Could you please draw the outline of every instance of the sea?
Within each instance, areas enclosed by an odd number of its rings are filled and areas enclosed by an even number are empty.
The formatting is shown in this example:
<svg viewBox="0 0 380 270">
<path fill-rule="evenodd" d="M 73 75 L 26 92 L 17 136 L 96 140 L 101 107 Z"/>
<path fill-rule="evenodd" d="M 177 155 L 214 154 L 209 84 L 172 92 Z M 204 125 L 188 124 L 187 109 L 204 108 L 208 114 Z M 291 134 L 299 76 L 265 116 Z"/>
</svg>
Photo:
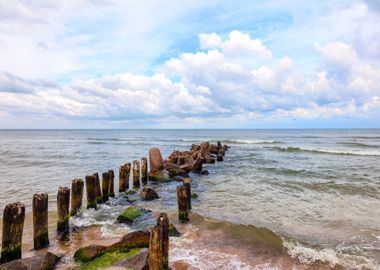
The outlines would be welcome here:
<svg viewBox="0 0 380 270">
<path fill-rule="evenodd" d="M 166 212 L 183 234 L 178 238 L 170 238 L 170 262 L 180 262 L 199 269 L 380 269 L 380 129 L 281 129 L 249 130 L 245 129 L 187 130 L 126 130 L 0 130 L 0 213 L 7 203 L 20 201 L 25 204 L 27 216 L 24 228 L 24 254 L 31 254 L 32 225 L 31 218 L 33 193 L 47 192 L 49 196 L 49 218 L 51 240 L 55 237 L 54 228 L 57 190 L 61 186 L 71 186 L 71 180 L 97 172 L 101 173 L 111 169 L 115 171 L 115 187 L 118 186 L 118 168 L 125 163 L 148 156 L 150 147 L 158 147 L 165 159 L 173 150 L 189 150 L 192 144 L 206 141 L 215 142 L 219 141 L 229 146 L 223 162 L 204 165 L 210 174 L 206 175 L 189 174 L 192 179 L 192 192 L 199 196 L 193 200 L 189 224 L 179 224 L 177 220 L 176 182 L 162 183 L 147 183 L 158 192 L 160 199 L 152 202 L 137 202 L 143 207 L 156 212 Z M 98 227 L 97 233 L 87 235 L 82 242 L 77 239 L 72 241 L 79 245 L 118 237 L 134 229 L 122 224 L 115 224 L 115 217 L 129 204 L 118 193 L 116 197 L 96 211 L 84 209 L 69 221 L 76 228 Z M 62 270 L 71 263 L 69 255 L 61 263 Z M 53 240 L 52 245 L 54 250 L 66 250 Z M 70 243 L 64 243 L 66 249 L 72 251 Z"/>
</svg>

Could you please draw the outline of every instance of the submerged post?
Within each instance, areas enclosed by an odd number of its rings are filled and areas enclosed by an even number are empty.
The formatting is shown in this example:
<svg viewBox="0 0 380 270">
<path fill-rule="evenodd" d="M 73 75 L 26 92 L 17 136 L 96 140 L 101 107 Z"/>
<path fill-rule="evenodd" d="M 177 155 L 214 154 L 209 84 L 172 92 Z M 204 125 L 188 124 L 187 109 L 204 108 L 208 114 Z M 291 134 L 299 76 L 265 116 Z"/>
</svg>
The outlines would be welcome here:
<svg viewBox="0 0 380 270">
<path fill-rule="evenodd" d="M 134 160 L 133 163 L 133 168 L 132 166 L 133 174 L 133 186 L 135 187 L 139 187 L 140 185 L 140 161 L 138 160 Z"/>
<path fill-rule="evenodd" d="M 114 186 L 114 172 L 113 170 L 109 170 L 108 172 L 109 178 L 109 197 L 115 197 Z"/>
<path fill-rule="evenodd" d="M 34 249 L 38 250 L 46 247 L 49 245 L 48 226 L 48 193 L 42 193 L 40 194 L 33 194 L 33 229 Z"/>
<path fill-rule="evenodd" d="M 102 196 L 102 192 L 100 183 L 99 174 L 97 173 L 94 174 L 95 178 L 96 195 L 96 200 L 99 204 L 103 202 Z"/>
<path fill-rule="evenodd" d="M 95 185 L 96 179 L 94 175 L 89 175 L 85 177 L 86 184 L 87 202 L 87 209 L 92 208 L 96 209 L 96 203 L 97 205 L 96 198 L 96 189 Z"/>
<path fill-rule="evenodd" d="M 102 175 L 102 191 L 103 197 L 102 195 L 103 202 L 109 201 L 108 200 L 109 198 L 109 194 L 110 180 L 108 172 L 104 172 Z"/>
<path fill-rule="evenodd" d="M 0 263 L 1 264 L 17 259 L 21 259 L 22 249 L 22 236 L 25 217 L 25 208 L 24 204 L 19 202 L 13 203 L 7 205 L 4 210 L 3 217 L 2 240 L 2 245 Z"/>
<path fill-rule="evenodd" d="M 148 165 L 147 158 L 142 158 L 141 161 L 141 181 L 143 185 L 146 185 L 147 184 L 148 176 Z"/>
<path fill-rule="evenodd" d="M 84 184 L 83 180 L 79 179 L 74 179 L 73 181 L 72 179 L 72 184 L 71 193 L 72 191 L 71 200 L 71 210 L 70 215 L 72 216 L 76 215 L 79 210 L 82 206 L 83 194 Z"/>
<path fill-rule="evenodd" d="M 178 210 L 178 214 L 179 220 L 183 222 L 188 221 L 189 221 L 188 212 L 188 201 L 187 196 L 186 187 L 182 185 L 183 186 L 177 186 L 176 191 L 177 189 L 177 194 Z"/>
<path fill-rule="evenodd" d="M 184 178 L 183 181 L 183 186 L 185 187 L 187 199 L 188 205 L 188 209 L 191 209 L 192 208 L 191 203 L 191 182 L 190 178 Z"/>
<path fill-rule="evenodd" d="M 69 227 L 69 214 L 70 194 L 70 189 L 66 187 L 59 187 L 59 189 L 57 195 L 57 231 L 60 232 L 64 232 L 68 231 Z"/>
</svg>

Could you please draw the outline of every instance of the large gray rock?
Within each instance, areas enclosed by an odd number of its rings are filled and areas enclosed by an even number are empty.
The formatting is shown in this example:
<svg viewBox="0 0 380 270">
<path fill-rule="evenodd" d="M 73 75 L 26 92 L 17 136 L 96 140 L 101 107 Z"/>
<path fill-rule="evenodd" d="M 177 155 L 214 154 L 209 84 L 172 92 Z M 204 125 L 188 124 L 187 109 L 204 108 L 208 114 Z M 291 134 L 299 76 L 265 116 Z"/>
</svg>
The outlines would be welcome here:
<svg viewBox="0 0 380 270">
<path fill-rule="evenodd" d="M 3 270 L 48 270 L 53 269 L 60 259 L 59 257 L 54 254 L 50 252 L 46 252 L 46 253 L 39 255 L 27 258 L 14 260 L 1 265 L 0 264 L 0 269 Z"/>
</svg>

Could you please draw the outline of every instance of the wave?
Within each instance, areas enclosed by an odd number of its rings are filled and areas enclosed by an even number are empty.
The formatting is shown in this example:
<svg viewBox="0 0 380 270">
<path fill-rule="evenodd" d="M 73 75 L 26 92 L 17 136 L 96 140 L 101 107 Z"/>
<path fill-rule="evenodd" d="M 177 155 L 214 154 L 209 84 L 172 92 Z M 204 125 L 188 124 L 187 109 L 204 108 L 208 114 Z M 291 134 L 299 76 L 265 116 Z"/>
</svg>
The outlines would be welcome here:
<svg viewBox="0 0 380 270">
<path fill-rule="evenodd" d="M 310 247 L 299 242 L 292 240 L 287 240 L 283 239 L 283 242 L 288 254 L 293 258 L 298 259 L 300 262 L 311 265 L 312 264 L 328 264 L 331 268 L 335 268 L 337 266 L 343 267 L 345 269 L 378 269 L 379 265 L 373 259 L 367 258 L 363 256 L 343 253 L 330 248 L 322 248 Z"/>
<path fill-rule="evenodd" d="M 291 147 L 271 147 L 275 150 L 282 152 L 291 152 L 289 153 L 305 152 L 321 154 L 346 155 L 355 156 L 380 156 L 380 152 L 376 151 L 354 151 L 346 150 L 330 149 L 310 148 L 293 147 L 289 146 Z"/>
<path fill-rule="evenodd" d="M 270 140 L 257 140 L 243 139 L 240 139 L 236 140 L 224 140 L 223 143 L 228 144 L 276 144 L 281 143 L 280 141 Z"/>
<path fill-rule="evenodd" d="M 352 147 L 371 148 L 373 148 L 380 149 L 380 145 L 375 145 L 363 143 L 357 142 L 344 142 L 339 144 Z"/>
</svg>

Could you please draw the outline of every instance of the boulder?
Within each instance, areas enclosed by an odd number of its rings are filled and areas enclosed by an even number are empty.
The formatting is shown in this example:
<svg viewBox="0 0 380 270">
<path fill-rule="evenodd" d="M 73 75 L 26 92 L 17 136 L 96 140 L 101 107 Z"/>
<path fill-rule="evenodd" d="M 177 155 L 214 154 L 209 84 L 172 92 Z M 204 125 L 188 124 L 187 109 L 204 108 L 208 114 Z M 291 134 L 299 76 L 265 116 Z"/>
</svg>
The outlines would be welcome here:
<svg viewBox="0 0 380 270">
<path fill-rule="evenodd" d="M 125 223 L 129 224 L 133 223 L 136 219 L 145 214 L 149 212 L 148 210 L 140 208 L 138 208 L 135 206 L 130 206 L 124 210 L 123 211 L 118 217 L 116 222 L 119 223 Z"/>
<path fill-rule="evenodd" d="M 48 270 L 53 269 L 60 259 L 59 257 L 54 254 L 50 252 L 46 252 L 46 253 L 27 258 L 14 260 L 1 265 L 0 268 L 2 270 Z"/>
<path fill-rule="evenodd" d="M 150 172 L 149 175 L 149 179 L 152 181 L 162 182 L 166 182 L 171 180 L 168 172 L 164 170 L 160 171 Z"/>
<path fill-rule="evenodd" d="M 154 147 L 149 150 L 149 160 L 150 172 L 154 172 L 163 170 L 164 168 L 164 164 L 162 156 L 160 151 L 158 148 Z"/>
<path fill-rule="evenodd" d="M 123 269 L 127 268 L 128 269 L 145 270 L 149 270 L 149 253 L 147 248 L 144 248 L 139 252 L 135 255 L 131 257 L 124 260 L 121 260 L 115 263 L 114 266 L 119 266 L 123 267 Z"/>
<path fill-rule="evenodd" d="M 140 248 L 148 248 L 149 246 L 150 232 L 148 231 L 143 230 L 139 230 L 127 234 L 122 237 L 117 243 L 112 244 L 109 248 L 114 249 L 121 249 Z"/>
<path fill-rule="evenodd" d="M 208 170 L 202 170 L 201 173 L 201 175 L 209 175 L 209 174 Z"/>
<path fill-rule="evenodd" d="M 109 252 L 124 251 L 124 250 L 140 248 L 148 248 L 149 244 L 150 232 L 148 231 L 139 230 L 127 234 L 122 237 L 119 241 L 109 246 L 95 245 L 91 245 L 84 247 L 80 248 L 75 252 L 74 257 L 75 261 L 84 263 L 89 262 L 100 256 Z"/>
<path fill-rule="evenodd" d="M 144 187 L 140 193 L 140 196 L 142 200 L 146 200 L 147 201 L 152 200 L 160 198 L 159 197 L 155 190 L 152 190 L 154 189 L 148 187 Z"/>
<path fill-rule="evenodd" d="M 90 245 L 78 249 L 74 254 L 74 260 L 78 262 L 82 262 L 84 263 L 90 261 L 106 252 L 108 248 L 107 246 L 99 245 Z"/>
</svg>

